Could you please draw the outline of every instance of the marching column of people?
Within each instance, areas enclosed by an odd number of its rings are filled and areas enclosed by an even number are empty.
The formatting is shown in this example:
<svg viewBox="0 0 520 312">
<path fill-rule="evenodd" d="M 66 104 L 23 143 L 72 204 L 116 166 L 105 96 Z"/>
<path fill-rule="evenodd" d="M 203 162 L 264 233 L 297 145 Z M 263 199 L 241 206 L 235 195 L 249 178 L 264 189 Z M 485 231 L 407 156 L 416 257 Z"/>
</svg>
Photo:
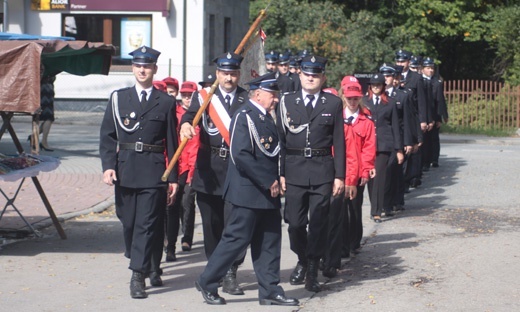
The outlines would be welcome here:
<svg viewBox="0 0 520 312">
<path fill-rule="evenodd" d="M 132 298 L 147 298 L 145 278 L 155 287 L 162 286 L 160 262 L 163 246 L 167 262 L 176 261 L 175 248 L 181 224 L 183 234 L 181 245 L 183 251 L 190 251 L 193 243 L 195 211 L 195 201 L 200 211 L 207 266 L 194 284 L 208 304 L 226 304 L 217 289 L 235 296 L 245 294 L 236 279 L 238 266 L 243 262 L 249 245 L 258 284 L 259 303 L 263 305 L 299 305 L 298 299 L 287 297 L 280 285 L 281 221 L 287 222 L 290 248 L 297 255 L 297 262 L 289 278 L 290 285 L 302 285 L 310 292 L 321 292 L 318 276 L 319 269 L 326 278 L 334 278 L 341 267 L 341 260 L 361 251 L 363 234 L 362 211 L 364 189 L 367 185 L 371 207 L 370 218 L 377 224 L 405 208 L 405 192 L 421 185 L 422 172 L 439 166 L 439 127 L 449 119 L 443 92 L 443 81 L 436 76 L 434 59 L 427 57 L 413 56 L 411 52 L 400 50 L 395 53 L 395 64 L 384 64 L 371 76 L 365 95 L 359 81 L 349 74 L 342 79 L 338 93 L 331 82 L 326 88 L 327 58 L 310 54 L 306 49 L 293 57 L 289 51 L 280 54 L 274 51 L 265 54 L 268 73 L 248 82 L 249 92 L 238 85 L 243 56 L 227 52 L 215 58 L 216 72 L 199 82 L 201 91 L 194 82 L 186 81 L 180 87 L 177 79 L 168 77 L 161 81 L 153 81 L 160 52 L 144 46 L 131 52 L 136 86 L 115 91 L 111 96 L 100 131 L 100 150 L 104 183 L 115 187 L 116 212 L 123 225 L 125 256 L 130 259 L 130 294 Z M 189 139 L 166 183 L 161 181 L 161 176 L 178 145 L 178 140 Z M 192 124 L 215 79 L 217 86 L 197 125 Z M 285 207 L 281 206 L 281 196 L 285 196 Z"/>
</svg>

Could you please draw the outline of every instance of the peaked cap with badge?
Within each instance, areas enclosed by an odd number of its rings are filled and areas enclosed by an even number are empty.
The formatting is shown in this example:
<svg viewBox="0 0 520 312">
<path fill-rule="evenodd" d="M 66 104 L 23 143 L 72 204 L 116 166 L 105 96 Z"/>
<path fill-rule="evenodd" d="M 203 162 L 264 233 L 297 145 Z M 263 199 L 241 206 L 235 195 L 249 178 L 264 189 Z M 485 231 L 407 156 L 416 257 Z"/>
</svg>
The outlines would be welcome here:
<svg viewBox="0 0 520 312">
<path fill-rule="evenodd" d="M 154 64 L 157 62 L 158 58 L 161 53 L 158 51 L 146 46 L 143 46 L 129 53 L 129 55 L 133 56 L 132 63 L 141 65 Z"/>
</svg>

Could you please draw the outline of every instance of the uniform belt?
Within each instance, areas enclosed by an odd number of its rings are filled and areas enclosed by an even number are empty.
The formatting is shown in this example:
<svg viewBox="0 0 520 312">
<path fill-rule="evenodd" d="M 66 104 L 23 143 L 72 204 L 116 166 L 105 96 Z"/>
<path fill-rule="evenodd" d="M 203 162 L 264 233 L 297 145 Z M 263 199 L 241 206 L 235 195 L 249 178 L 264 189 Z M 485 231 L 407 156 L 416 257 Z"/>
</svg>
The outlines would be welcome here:
<svg viewBox="0 0 520 312">
<path fill-rule="evenodd" d="M 152 152 L 161 153 L 165 150 L 164 146 L 157 145 L 153 145 L 145 144 L 141 142 L 137 142 L 133 143 L 120 143 L 119 146 L 120 150 L 133 150 L 137 152 Z"/>
<path fill-rule="evenodd" d="M 304 156 L 306 157 L 327 156 L 331 155 L 331 149 L 314 149 L 310 148 L 296 149 L 288 148 L 286 151 L 286 155 Z"/>
<path fill-rule="evenodd" d="M 217 147 L 205 145 L 203 145 L 203 147 L 210 150 L 212 154 L 213 153 L 216 154 L 220 157 L 224 159 L 228 157 L 229 153 L 229 149 L 225 147 Z"/>
</svg>

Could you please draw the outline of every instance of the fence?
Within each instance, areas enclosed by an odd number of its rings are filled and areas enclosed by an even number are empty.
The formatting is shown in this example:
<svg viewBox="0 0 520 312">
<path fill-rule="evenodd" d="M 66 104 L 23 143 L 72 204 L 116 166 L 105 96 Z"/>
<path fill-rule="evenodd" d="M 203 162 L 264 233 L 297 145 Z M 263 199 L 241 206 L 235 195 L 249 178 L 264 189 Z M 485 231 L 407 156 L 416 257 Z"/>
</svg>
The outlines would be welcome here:
<svg viewBox="0 0 520 312">
<path fill-rule="evenodd" d="M 449 113 L 449 124 L 454 127 L 488 130 L 510 130 L 520 128 L 520 86 L 513 87 L 502 83 L 489 81 L 471 80 L 455 80 L 444 82 L 444 91 Z"/>
</svg>

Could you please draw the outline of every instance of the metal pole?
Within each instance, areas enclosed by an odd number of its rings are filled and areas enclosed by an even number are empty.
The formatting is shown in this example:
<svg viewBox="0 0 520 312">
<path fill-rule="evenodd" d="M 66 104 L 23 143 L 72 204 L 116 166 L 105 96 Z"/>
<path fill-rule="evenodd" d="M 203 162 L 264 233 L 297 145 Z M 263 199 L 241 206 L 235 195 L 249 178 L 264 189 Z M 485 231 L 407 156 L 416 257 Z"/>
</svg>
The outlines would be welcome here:
<svg viewBox="0 0 520 312">
<path fill-rule="evenodd" d="M 3 25 L 2 30 L 3 32 L 7 32 L 8 30 L 8 0 L 3 0 Z"/>
</svg>

